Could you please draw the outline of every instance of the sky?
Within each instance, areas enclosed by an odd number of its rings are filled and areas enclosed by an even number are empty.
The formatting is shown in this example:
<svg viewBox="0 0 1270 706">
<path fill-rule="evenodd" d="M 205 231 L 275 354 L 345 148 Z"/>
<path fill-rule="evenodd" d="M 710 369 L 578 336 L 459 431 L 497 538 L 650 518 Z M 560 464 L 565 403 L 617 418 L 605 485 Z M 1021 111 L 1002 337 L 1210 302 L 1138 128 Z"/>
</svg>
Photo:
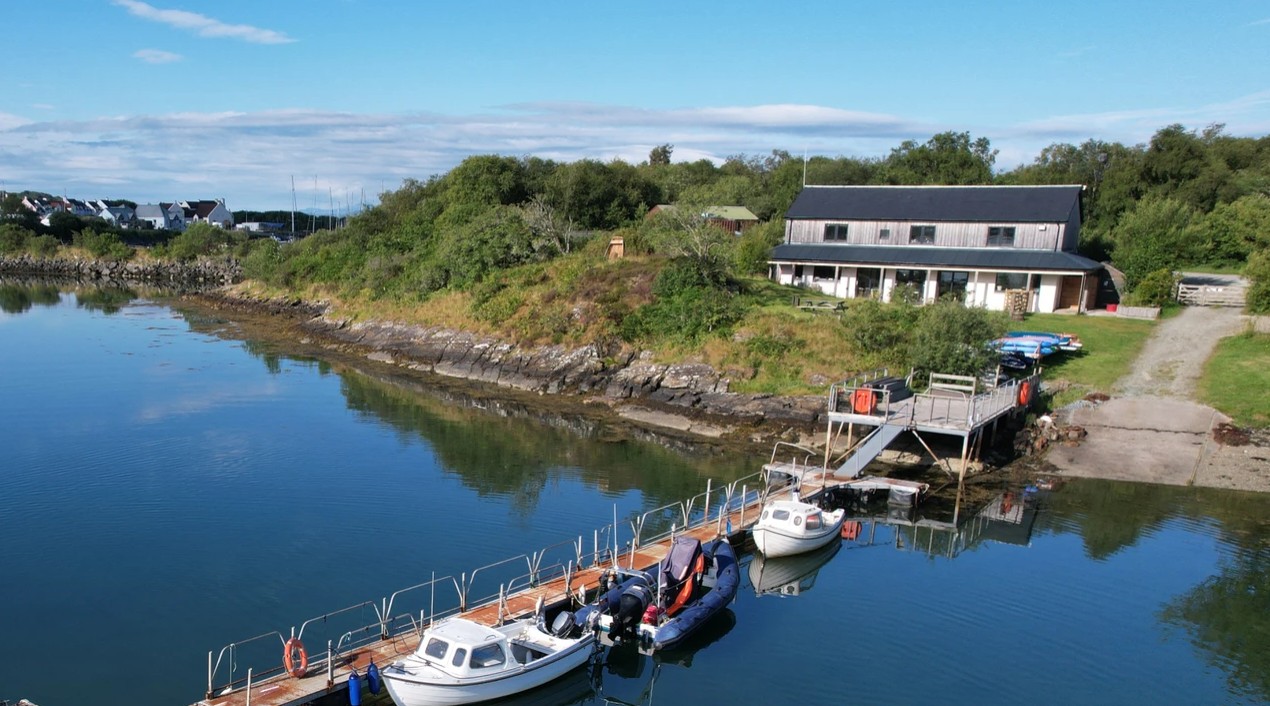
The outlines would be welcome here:
<svg viewBox="0 0 1270 706">
<path fill-rule="evenodd" d="M 768 155 L 777 149 L 796 154 L 882 158 L 906 139 L 922 142 L 943 131 L 962 131 L 991 140 L 1000 172 L 1032 161 L 1047 144 L 1095 139 L 1142 145 L 1160 128 L 1177 122 L 1195 131 L 1222 122 L 1228 135 L 1270 135 L 1270 4 L 1264 0 L 1212 2 L 1018 1 L 1000 3 L 805 1 L 662 2 L 431 0 L 59 0 L 5 12 L 0 43 L 0 190 L 34 190 L 80 198 L 123 198 L 139 203 L 223 197 L 230 209 L 291 209 L 313 210 L 376 202 L 379 192 L 445 172 L 474 153 L 643 162 L 655 145 L 673 144 L 673 161 Z"/>
</svg>

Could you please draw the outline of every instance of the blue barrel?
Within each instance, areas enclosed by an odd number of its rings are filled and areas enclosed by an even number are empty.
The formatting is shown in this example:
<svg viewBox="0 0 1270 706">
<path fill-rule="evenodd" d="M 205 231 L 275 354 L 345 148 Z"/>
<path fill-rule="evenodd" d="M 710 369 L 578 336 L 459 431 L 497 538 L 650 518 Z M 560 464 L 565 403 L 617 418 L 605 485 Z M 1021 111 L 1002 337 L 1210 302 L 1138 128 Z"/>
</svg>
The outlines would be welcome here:
<svg viewBox="0 0 1270 706">
<path fill-rule="evenodd" d="M 379 695 L 382 685 L 379 668 L 371 661 L 368 667 L 366 676 L 367 682 L 370 692 L 374 695 Z"/>
<path fill-rule="evenodd" d="M 350 674 L 348 678 L 348 693 L 350 706 L 361 706 L 361 677 L 355 669 Z"/>
</svg>

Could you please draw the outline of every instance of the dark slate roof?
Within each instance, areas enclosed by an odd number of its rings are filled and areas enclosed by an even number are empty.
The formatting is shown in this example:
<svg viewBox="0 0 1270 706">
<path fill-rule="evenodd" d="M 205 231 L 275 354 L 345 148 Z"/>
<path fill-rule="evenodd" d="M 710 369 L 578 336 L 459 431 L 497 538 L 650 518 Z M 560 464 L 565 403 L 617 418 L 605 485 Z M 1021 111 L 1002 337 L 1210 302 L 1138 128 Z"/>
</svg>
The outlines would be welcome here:
<svg viewBox="0 0 1270 706">
<path fill-rule="evenodd" d="M 909 265 L 925 268 L 947 268 L 965 267 L 981 269 L 1047 271 L 1093 272 L 1103 267 L 1100 263 L 1074 253 L 1057 251 L 1002 248 L 958 248 L 824 244 L 781 244 L 773 250 L 770 261 L 891 266 Z"/>
<path fill-rule="evenodd" d="M 1078 204 L 1082 187 L 1078 185 L 1053 186 L 808 186 L 802 190 L 785 215 L 791 219 L 813 219 L 1002 222 L 1066 222 Z"/>
</svg>

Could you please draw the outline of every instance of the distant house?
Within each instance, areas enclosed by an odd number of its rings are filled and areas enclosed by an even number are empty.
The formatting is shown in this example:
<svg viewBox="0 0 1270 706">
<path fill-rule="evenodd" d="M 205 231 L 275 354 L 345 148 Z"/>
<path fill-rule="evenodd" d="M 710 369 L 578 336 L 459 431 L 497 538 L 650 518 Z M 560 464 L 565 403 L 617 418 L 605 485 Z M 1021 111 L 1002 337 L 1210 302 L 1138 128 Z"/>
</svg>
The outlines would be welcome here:
<svg viewBox="0 0 1270 706">
<path fill-rule="evenodd" d="M 98 202 L 99 210 L 96 215 L 104 220 L 121 227 L 131 225 L 135 219 L 135 210 L 127 206 L 109 206 L 104 204 L 104 202 Z"/>
<path fill-rule="evenodd" d="M 164 230 L 184 231 L 186 227 L 186 222 L 183 208 L 177 203 L 161 203 L 159 204 L 144 204 L 138 205 L 135 211 L 135 219 L 140 224 L 145 223 L 149 228 Z"/>
<path fill-rule="evenodd" d="M 179 202 L 184 212 L 184 216 L 187 223 L 207 223 L 222 228 L 233 229 L 233 215 L 226 207 L 223 199 L 215 200 L 183 201 Z"/>
<path fill-rule="evenodd" d="M 746 208 L 742 206 L 709 206 L 700 215 L 706 220 L 716 224 L 725 231 L 739 235 L 747 228 L 759 222 L 759 218 Z M 658 204 L 649 210 L 647 218 L 663 213 L 669 213 L 677 210 L 677 206 L 673 204 Z"/>
<path fill-rule="evenodd" d="M 969 305 L 1005 311 L 1008 291 L 1023 299 L 1026 311 L 1049 312 L 1064 309 L 1086 310 L 1094 305 L 1101 264 L 1076 253 L 1080 224 L 1080 185 L 1054 186 L 805 186 L 786 214 L 785 241 L 774 249 L 769 261 L 774 279 L 840 297 L 890 299 L 897 286 L 908 285 L 922 302 L 953 294 Z"/>
</svg>

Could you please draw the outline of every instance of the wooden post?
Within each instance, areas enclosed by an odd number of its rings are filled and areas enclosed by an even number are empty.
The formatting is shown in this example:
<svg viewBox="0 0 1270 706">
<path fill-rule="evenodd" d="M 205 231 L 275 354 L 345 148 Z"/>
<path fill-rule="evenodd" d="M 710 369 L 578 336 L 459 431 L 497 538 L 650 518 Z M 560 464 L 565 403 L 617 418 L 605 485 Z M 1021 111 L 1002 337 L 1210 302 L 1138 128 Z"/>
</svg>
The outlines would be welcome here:
<svg viewBox="0 0 1270 706">
<path fill-rule="evenodd" d="M 967 456 L 969 448 L 969 433 L 963 439 L 963 445 L 961 459 L 961 466 L 958 481 L 958 491 L 954 511 L 953 525 L 956 527 L 959 517 L 959 512 L 964 489 L 964 483 L 967 460 Z"/>
</svg>

